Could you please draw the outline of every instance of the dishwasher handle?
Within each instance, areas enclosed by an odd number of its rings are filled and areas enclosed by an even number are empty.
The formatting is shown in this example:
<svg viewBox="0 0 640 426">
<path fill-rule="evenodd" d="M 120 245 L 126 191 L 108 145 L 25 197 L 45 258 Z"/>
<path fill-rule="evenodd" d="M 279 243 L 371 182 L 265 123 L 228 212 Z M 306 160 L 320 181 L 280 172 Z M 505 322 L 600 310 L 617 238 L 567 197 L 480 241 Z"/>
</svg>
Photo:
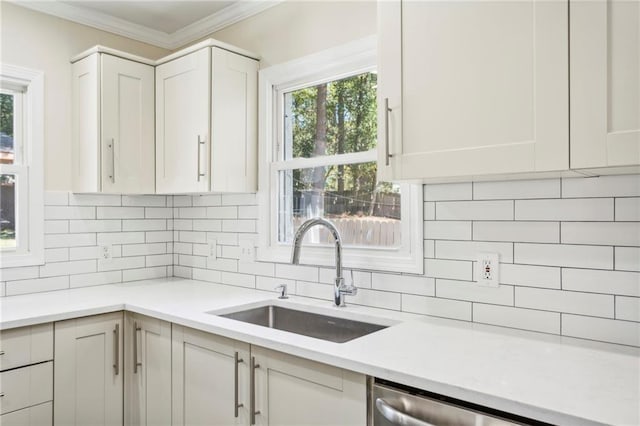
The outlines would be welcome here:
<svg viewBox="0 0 640 426">
<path fill-rule="evenodd" d="M 381 398 L 377 398 L 375 403 L 378 411 L 389 421 L 395 425 L 402 426 L 436 426 L 431 423 L 426 422 L 409 415 L 398 410 L 389 405 L 385 400 Z"/>
</svg>

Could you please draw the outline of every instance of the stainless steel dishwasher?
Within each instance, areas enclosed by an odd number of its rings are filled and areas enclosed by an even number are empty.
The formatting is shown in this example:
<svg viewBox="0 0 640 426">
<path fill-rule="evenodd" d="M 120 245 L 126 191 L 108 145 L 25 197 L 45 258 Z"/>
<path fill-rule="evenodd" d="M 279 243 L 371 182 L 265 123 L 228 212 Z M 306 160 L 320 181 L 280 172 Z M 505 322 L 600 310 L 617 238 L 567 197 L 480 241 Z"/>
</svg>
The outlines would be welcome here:
<svg viewBox="0 0 640 426">
<path fill-rule="evenodd" d="M 544 423 L 497 411 L 434 394 L 421 390 L 376 379 L 369 378 L 368 410 L 368 426 L 496 426 L 519 425 L 544 425 Z"/>
</svg>

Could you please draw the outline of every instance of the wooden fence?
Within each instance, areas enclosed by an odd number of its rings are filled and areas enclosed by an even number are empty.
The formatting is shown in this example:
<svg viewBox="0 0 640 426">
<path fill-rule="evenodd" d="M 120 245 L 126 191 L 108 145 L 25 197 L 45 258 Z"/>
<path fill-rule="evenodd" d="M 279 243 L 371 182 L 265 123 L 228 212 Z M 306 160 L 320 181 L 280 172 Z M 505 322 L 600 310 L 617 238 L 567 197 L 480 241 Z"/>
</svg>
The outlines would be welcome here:
<svg viewBox="0 0 640 426">
<path fill-rule="evenodd" d="M 391 247 L 400 245 L 401 241 L 401 220 L 366 216 L 358 217 L 326 218 L 334 224 L 340 233 L 344 244 L 366 246 L 378 246 Z M 327 229 L 322 227 L 313 227 L 308 233 L 304 241 L 319 243 L 333 243 L 333 238 Z M 306 218 L 298 217 L 294 217 L 294 226 L 296 230 Z"/>
</svg>

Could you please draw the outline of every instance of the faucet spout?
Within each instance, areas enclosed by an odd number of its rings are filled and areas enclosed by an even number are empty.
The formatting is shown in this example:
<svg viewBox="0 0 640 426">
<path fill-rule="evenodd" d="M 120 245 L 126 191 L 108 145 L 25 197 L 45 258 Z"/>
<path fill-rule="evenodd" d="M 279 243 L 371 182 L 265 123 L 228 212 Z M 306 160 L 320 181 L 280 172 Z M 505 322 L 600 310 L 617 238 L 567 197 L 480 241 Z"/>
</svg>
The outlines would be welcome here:
<svg viewBox="0 0 640 426">
<path fill-rule="evenodd" d="M 345 287 L 342 269 L 342 241 L 338 229 L 328 220 L 321 218 L 313 218 L 304 222 L 298 229 L 294 237 L 291 264 L 299 264 L 300 253 L 303 238 L 309 229 L 317 225 L 323 226 L 329 230 L 334 238 L 335 248 L 335 253 L 336 275 L 334 286 L 334 304 L 337 306 L 345 306 L 344 294 L 355 294 L 355 289 L 352 285 L 349 288 Z"/>
</svg>

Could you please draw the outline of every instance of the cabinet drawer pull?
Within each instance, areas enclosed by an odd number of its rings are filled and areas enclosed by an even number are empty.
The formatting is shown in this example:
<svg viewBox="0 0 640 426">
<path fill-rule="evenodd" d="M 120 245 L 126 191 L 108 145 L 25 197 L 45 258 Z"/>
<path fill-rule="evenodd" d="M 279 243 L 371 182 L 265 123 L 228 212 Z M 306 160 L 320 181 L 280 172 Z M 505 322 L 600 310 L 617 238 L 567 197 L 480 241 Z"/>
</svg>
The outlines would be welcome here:
<svg viewBox="0 0 640 426">
<path fill-rule="evenodd" d="M 113 332 L 114 338 L 114 361 L 113 366 L 115 375 L 119 375 L 119 336 L 120 332 L 119 328 L 119 324 L 116 324 Z"/>
<path fill-rule="evenodd" d="M 238 402 L 239 396 L 238 397 L 239 392 L 238 388 L 239 376 L 239 364 L 245 361 L 241 358 L 239 358 L 239 353 L 236 351 L 234 355 L 234 412 L 234 416 L 236 419 L 239 415 L 239 408 L 243 407 L 244 405 Z"/>
<path fill-rule="evenodd" d="M 393 156 L 390 152 L 390 148 L 389 144 L 390 142 L 389 119 L 389 113 L 393 111 L 389 106 L 389 98 L 385 98 L 384 101 L 385 126 L 385 166 L 389 166 L 390 162 L 389 159 Z"/>
<path fill-rule="evenodd" d="M 197 181 L 200 182 L 201 178 L 205 176 L 205 174 L 201 172 L 201 145 L 205 145 L 206 144 L 206 140 L 201 140 L 201 138 L 199 134 L 197 137 L 197 144 L 198 142 L 197 149 Z"/>
<path fill-rule="evenodd" d="M 255 425 L 255 415 L 260 414 L 260 410 L 255 410 L 255 392 L 256 394 L 255 385 L 255 370 L 261 366 L 255 362 L 255 357 L 251 357 L 250 366 L 250 425 Z"/>
<path fill-rule="evenodd" d="M 0 398 L 5 396 L 5 393 L 4 392 L 0 392 Z"/>
<path fill-rule="evenodd" d="M 111 138 L 111 142 L 108 146 L 108 147 L 111 151 L 111 164 L 112 166 L 111 171 L 111 175 L 108 177 L 111 179 L 112 183 L 115 183 L 115 138 Z"/>
<path fill-rule="evenodd" d="M 5 355 L 5 351 L 1 350 L 0 351 L 0 356 Z"/>
<path fill-rule="evenodd" d="M 137 322 L 134 322 L 133 337 L 133 370 L 134 374 L 137 374 L 138 367 L 142 366 L 142 362 L 138 361 L 138 341 L 137 337 L 138 331 L 141 331 L 141 327 L 138 327 Z"/>
</svg>

